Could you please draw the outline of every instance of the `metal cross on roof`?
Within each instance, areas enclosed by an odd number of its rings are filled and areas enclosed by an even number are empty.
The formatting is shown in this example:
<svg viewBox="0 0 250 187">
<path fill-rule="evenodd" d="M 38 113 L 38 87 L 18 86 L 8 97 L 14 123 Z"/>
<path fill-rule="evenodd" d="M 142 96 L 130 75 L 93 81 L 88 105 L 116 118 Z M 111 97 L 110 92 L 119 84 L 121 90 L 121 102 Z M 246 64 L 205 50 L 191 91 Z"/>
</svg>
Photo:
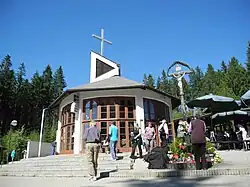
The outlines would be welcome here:
<svg viewBox="0 0 250 187">
<path fill-rule="evenodd" d="M 112 42 L 105 39 L 104 38 L 104 29 L 101 29 L 101 36 L 98 36 L 94 34 L 92 34 L 92 37 L 96 38 L 100 40 L 101 40 L 101 54 L 103 57 L 104 46 L 104 42 L 108 43 L 108 44 L 112 45 Z"/>
</svg>

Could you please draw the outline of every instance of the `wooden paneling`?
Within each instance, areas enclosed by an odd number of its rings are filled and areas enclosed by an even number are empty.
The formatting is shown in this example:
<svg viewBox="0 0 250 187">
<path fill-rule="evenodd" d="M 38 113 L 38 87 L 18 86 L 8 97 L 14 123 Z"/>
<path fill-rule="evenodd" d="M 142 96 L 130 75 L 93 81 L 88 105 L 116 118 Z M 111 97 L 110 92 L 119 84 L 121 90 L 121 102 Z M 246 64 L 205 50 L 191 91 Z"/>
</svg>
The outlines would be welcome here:
<svg viewBox="0 0 250 187">
<path fill-rule="evenodd" d="M 61 126 L 61 137 L 60 150 L 60 154 L 72 154 L 74 149 L 74 140 L 73 135 L 75 127 L 75 114 L 70 112 L 70 108 L 71 104 L 69 104 L 63 108 L 61 118 L 62 125 Z"/>
<path fill-rule="evenodd" d="M 85 107 L 86 103 L 90 101 L 90 106 L 92 106 L 92 104 L 93 100 L 84 100 L 83 103 L 83 120 L 82 122 L 83 126 L 83 130 L 86 123 L 87 125 L 91 120 L 95 120 L 98 124 L 99 129 L 102 131 L 101 136 L 103 140 L 108 134 L 109 125 L 112 121 L 116 123 L 119 130 L 118 131 L 118 142 L 117 146 L 119 151 L 130 151 L 131 149 L 129 130 L 129 123 L 133 123 L 136 121 L 135 110 L 135 98 L 121 97 L 104 98 L 106 97 L 103 98 L 97 98 L 93 99 L 97 102 L 98 107 L 97 108 L 98 113 L 97 114 L 97 119 L 92 119 L 92 116 L 90 115 L 90 119 L 86 119 L 85 116 L 86 111 Z M 107 123 L 106 128 L 102 127 L 101 126 L 102 123 Z M 124 128 L 120 129 L 120 123 L 125 124 Z M 92 114 L 92 107 L 90 107 L 90 112 L 88 113 Z M 123 144 L 126 146 L 122 146 L 121 138 L 123 138 Z M 119 110 L 124 107 L 124 108 L 123 112 Z M 104 108 L 106 108 L 106 112 L 104 112 Z M 129 110 L 130 108 L 130 115 L 128 114 Z M 115 112 L 115 118 L 113 118 L 113 116 Z M 106 113 L 106 116 L 104 116 L 104 113 Z M 120 134 L 122 130 L 123 134 Z M 83 147 L 83 153 L 84 151 L 84 145 Z M 131 116 L 131 112 L 132 110 L 132 114 Z M 106 132 L 105 136 L 104 132 Z"/>
</svg>

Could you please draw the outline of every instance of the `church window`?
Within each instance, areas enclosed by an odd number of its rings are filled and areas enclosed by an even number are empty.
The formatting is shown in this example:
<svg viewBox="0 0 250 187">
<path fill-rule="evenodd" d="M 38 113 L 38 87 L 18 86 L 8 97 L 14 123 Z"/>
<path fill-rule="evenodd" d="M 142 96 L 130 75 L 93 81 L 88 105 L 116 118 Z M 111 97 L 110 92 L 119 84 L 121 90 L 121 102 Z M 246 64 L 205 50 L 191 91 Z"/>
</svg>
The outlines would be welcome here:
<svg viewBox="0 0 250 187">
<path fill-rule="evenodd" d="M 132 97 L 113 97 L 107 98 L 99 97 L 101 98 L 96 98 L 83 101 L 85 104 L 83 104 L 83 119 L 82 123 L 83 127 L 83 131 L 85 130 L 85 126 L 89 123 L 91 119 L 95 119 L 97 123 L 97 127 L 100 129 L 101 140 L 105 140 L 108 135 L 109 125 L 115 122 L 119 130 L 118 139 L 118 147 L 123 150 L 129 150 L 131 147 L 131 141 L 130 143 L 131 136 L 131 132 L 133 132 L 134 122 L 136 121 L 135 117 L 135 99 Z M 90 118 L 85 118 L 86 113 L 89 113 Z M 82 143 L 84 150 L 84 142 Z M 85 105 L 88 103 L 90 103 L 89 105 Z"/>
<path fill-rule="evenodd" d="M 92 106 L 92 119 L 97 119 L 97 102 L 93 101 Z"/>
</svg>

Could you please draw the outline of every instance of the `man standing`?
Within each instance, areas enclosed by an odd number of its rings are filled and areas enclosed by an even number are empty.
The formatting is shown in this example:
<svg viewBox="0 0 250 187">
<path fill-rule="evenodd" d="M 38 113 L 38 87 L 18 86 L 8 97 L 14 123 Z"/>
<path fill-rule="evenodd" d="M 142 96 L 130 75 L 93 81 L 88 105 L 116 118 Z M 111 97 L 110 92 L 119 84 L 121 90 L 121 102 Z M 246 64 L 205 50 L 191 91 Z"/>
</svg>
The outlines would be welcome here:
<svg viewBox="0 0 250 187">
<path fill-rule="evenodd" d="M 161 123 L 158 129 L 159 134 L 161 143 L 161 147 L 166 147 L 167 145 L 167 140 L 169 132 L 168 127 L 168 125 L 166 119 L 164 119 L 159 123 Z"/>
<path fill-rule="evenodd" d="M 191 138 L 193 149 L 194 154 L 196 163 L 196 169 L 199 170 L 201 169 L 200 162 L 200 158 L 202 161 L 202 169 L 206 169 L 206 160 L 205 156 L 206 150 L 206 138 L 205 133 L 206 129 L 205 122 L 199 118 L 198 114 L 195 119 L 191 121 L 191 126 L 189 130 L 191 131 Z"/>
<path fill-rule="evenodd" d="M 117 160 L 116 148 L 118 139 L 118 129 L 115 123 L 113 122 L 112 122 L 109 128 L 110 145 L 110 149 L 112 160 Z"/>
<path fill-rule="evenodd" d="M 98 156 L 100 148 L 100 132 L 98 128 L 96 127 L 96 123 L 93 121 L 90 122 L 90 127 L 86 129 L 84 136 L 84 140 L 86 143 L 86 148 L 88 163 L 89 176 L 90 176 L 89 180 L 96 180 L 98 163 Z"/>
</svg>

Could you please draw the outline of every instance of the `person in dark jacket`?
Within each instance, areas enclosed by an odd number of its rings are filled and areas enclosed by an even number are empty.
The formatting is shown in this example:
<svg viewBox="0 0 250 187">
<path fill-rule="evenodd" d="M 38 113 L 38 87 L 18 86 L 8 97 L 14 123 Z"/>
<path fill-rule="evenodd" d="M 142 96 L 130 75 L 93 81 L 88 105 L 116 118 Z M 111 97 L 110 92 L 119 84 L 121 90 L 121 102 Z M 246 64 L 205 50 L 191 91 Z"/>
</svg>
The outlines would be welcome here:
<svg viewBox="0 0 250 187">
<path fill-rule="evenodd" d="M 139 153 L 140 158 L 143 158 L 142 151 L 142 147 L 141 149 L 142 143 L 142 133 L 141 129 L 138 125 L 137 123 L 134 128 L 134 131 L 132 133 L 132 150 L 130 158 L 132 159 L 136 159 L 137 157 L 135 155 L 136 147 L 138 147 Z"/>
<path fill-rule="evenodd" d="M 191 121 L 191 140 L 194 154 L 196 163 L 196 169 L 199 170 L 201 169 L 200 160 L 201 158 L 202 162 L 202 169 L 206 169 L 206 160 L 205 156 L 206 150 L 206 138 L 205 134 L 206 130 L 205 122 L 199 118 L 198 114 L 195 119 Z"/>
</svg>

